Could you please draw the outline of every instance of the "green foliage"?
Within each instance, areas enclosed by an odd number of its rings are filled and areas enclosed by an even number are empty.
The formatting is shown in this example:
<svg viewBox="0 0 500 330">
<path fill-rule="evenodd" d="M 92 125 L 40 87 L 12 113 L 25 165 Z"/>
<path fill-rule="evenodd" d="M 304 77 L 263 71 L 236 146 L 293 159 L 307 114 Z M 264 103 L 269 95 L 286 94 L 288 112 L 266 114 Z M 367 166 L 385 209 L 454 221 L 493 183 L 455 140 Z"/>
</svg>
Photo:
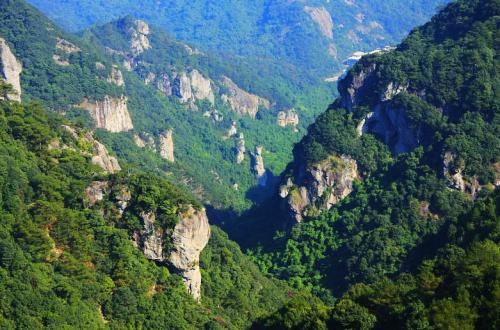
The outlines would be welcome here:
<svg viewBox="0 0 500 330">
<path fill-rule="evenodd" d="M 447 7 L 429 23 L 417 29 L 393 52 L 365 57 L 349 72 L 339 88 L 343 98 L 336 101 L 308 130 L 308 135 L 294 148 L 294 162 L 290 167 L 290 174 L 334 155 L 347 154 L 357 160 L 362 170 L 363 182 L 356 183 L 351 194 L 330 210 L 296 225 L 287 233 L 278 232 L 272 241 L 262 241 L 251 253 L 263 270 L 286 279 L 293 287 L 309 289 L 333 307 L 330 323 L 333 328 L 400 328 L 411 329 L 442 328 L 482 328 L 497 324 L 498 295 L 498 225 L 498 189 L 494 192 L 500 158 L 498 91 L 492 86 L 498 86 L 498 0 L 485 1 L 457 1 Z M 409 128 L 415 132 L 420 146 L 405 153 L 391 156 L 389 152 L 390 142 L 383 137 L 365 133 L 361 138 L 356 135 L 356 127 L 368 112 L 387 105 L 394 111 L 405 111 Z M 443 171 L 446 152 L 456 155 L 451 166 L 451 174 L 461 172 L 465 181 L 465 191 L 451 190 Z M 373 69 L 358 92 L 351 112 L 342 107 L 349 104 L 349 88 L 358 74 L 369 72 Z M 390 83 L 409 87 L 406 91 L 385 102 L 380 99 Z"/>
<path fill-rule="evenodd" d="M 139 229 L 138 218 L 143 211 L 155 213 L 158 224 L 168 233 L 175 226 L 179 213 L 190 205 L 201 207 L 189 194 L 175 187 L 167 181 L 149 174 L 137 173 L 128 169 L 115 176 L 105 177 L 91 164 L 86 151 L 79 148 L 79 143 L 60 130 L 61 118 L 47 115 L 40 105 L 0 101 L 0 228 L 0 328 L 81 328 L 88 329 L 143 328 L 147 329 L 168 328 L 184 329 L 219 328 L 229 325 L 233 328 L 242 328 L 249 325 L 253 319 L 268 314 L 281 306 L 285 300 L 288 289 L 285 284 L 264 277 L 227 237 L 214 228 L 214 236 L 202 258 L 203 278 L 203 302 L 197 304 L 187 292 L 180 277 L 170 273 L 166 266 L 146 260 L 141 251 L 133 246 L 130 238 L 133 231 Z M 108 188 L 103 199 L 90 209 L 84 191 L 95 180 L 105 180 Z M 116 198 L 124 193 L 131 198 L 121 218 L 116 208 Z M 226 251 L 226 259 L 221 260 L 222 251 Z"/>
</svg>

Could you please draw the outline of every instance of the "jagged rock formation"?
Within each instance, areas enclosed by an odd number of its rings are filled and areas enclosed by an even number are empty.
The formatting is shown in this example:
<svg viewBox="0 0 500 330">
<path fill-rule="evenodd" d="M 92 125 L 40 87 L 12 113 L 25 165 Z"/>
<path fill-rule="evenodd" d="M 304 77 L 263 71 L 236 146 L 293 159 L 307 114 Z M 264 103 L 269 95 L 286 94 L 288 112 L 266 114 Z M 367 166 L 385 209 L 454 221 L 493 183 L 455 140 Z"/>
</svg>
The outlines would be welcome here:
<svg viewBox="0 0 500 330">
<path fill-rule="evenodd" d="M 264 161 L 262 155 L 263 147 L 259 145 L 255 147 L 255 151 L 252 155 L 252 169 L 256 175 L 257 181 L 260 186 L 266 186 L 268 177 L 267 176 L 267 172 L 265 168 Z"/>
<path fill-rule="evenodd" d="M 161 74 L 157 80 L 157 89 L 162 92 L 165 96 L 169 96 L 172 95 L 172 87 L 170 79 L 168 75 L 166 74 Z"/>
<path fill-rule="evenodd" d="M 151 48 L 151 46 L 148 37 L 150 33 L 149 27 L 147 23 L 141 20 L 136 20 L 133 26 L 129 28 L 128 32 L 130 36 L 130 49 L 132 56 L 136 56 L 142 53 L 146 50 Z"/>
<path fill-rule="evenodd" d="M 210 80 L 206 78 L 197 70 L 193 69 L 190 73 L 190 80 L 194 98 L 198 100 L 208 100 L 212 105 L 214 102 L 214 93 L 212 89 L 212 84 Z"/>
<path fill-rule="evenodd" d="M 102 128 L 114 133 L 127 131 L 133 129 L 132 121 L 128 111 L 127 102 L 127 97 L 123 96 L 119 98 L 114 98 L 110 96 L 106 95 L 102 101 L 96 101 L 92 102 L 85 100 L 77 106 L 88 111 L 96 124 L 96 128 Z"/>
<path fill-rule="evenodd" d="M 306 216 L 312 216 L 317 214 L 323 210 L 328 210 L 347 196 L 353 191 L 353 181 L 359 177 L 358 172 L 357 162 L 351 158 L 346 156 L 332 156 L 327 159 L 307 169 L 301 168 L 295 176 L 295 179 L 288 178 L 286 183 L 280 187 L 280 197 L 283 199 L 285 211 L 293 223 L 301 222 Z"/>
<path fill-rule="evenodd" d="M 118 68 L 117 66 L 113 66 L 112 69 L 110 77 L 108 77 L 107 82 L 114 84 L 120 87 L 123 87 L 125 83 L 124 80 L 122 73 Z"/>
<path fill-rule="evenodd" d="M 178 98 L 179 102 L 184 103 L 188 102 L 188 101 L 192 100 L 193 96 L 193 95 L 191 87 L 191 82 L 189 78 L 185 72 L 182 72 L 174 79 L 173 92 L 174 95 Z"/>
<path fill-rule="evenodd" d="M 378 100 L 370 107 L 371 112 L 361 119 L 357 127 L 357 134 L 360 136 L 368 132 L 379 136 L 390 148 L 394 154 L 398 154 L 410 151 L 417 147 L 422 137 L 419 129 L 413 127 L 410 124 L 407 113 L 407 109 L 401 106 L 395 106 L 392 100 L 399 94 L 407 91 L 408 85 L 401 85 L 395 82 L 390 82 L 381 94 L 377 96 Z M 348 110 L 352 112 L 354 108 L 363 104 L 368 96 L 373 91 L 376 78 L 374 74 L 377 69 L 376 64 L 372 64 L 362 69 L 356 74 L 341 81 L 339 89 L 341 96 L 342 105 Z"/>
<path fill-rule="evenodd" d="M 243 132 L 242 134 L 241 132 L 236 140 L 236 160 L 237 164 L 241 164 L 244 160 L 246 151 L 244 136 Z"/>
<path fill-rule="evenodd" d="M 304 11 L 309 14 L 311 18 L 318 26 L 322 34 L 329 39 L 333 39 L 333 20 L 329 12 L 323 7 L 313 7 L 305 6 Z"/>
<path fill-rule="evenodd" d="M 178 98 L 179 102 L 184 103 L 188 102 L 193 103 L 197 100 L 207 100 L 213 105 L 215 98 L 210 79 L 205 78 L 198 70 L 194 69 L 188 73 L 182 72 L 175 77 L 172 92 Z"/>
<path fill-rule="evenodd" d="M 158 261 L 165 261 L 166 257 L 164 254 L 163 246 L 165 239 L 164 230 L 159 226 L 155 226 L 156 218 L 155 213 L 151 212 L 141 212 L 140 216 L 143 222 L 144 229 L 139 233 L 134 233 L 133 240 L 136 244 L 136 245 L 141 247 L 144 254 L 147 259 Z"/>
<path fill-rule="evenodd" d="M 269 101 L 256 95 L 251 94 L 243 90 L 236 85 L 231 79 L 227 77 L 222 77 L 222 83 L 228 90 L 228 94 L 222 94 L 222 100 L 230 106 L 231 110 L 241 115 L 248 115 L 255 118 L 260 106 L 269 109 L 271 106 Z"/>
<path fill-rule="evenodd" d="M 159 137 L 160 143 L 160 156 L 164 159 L 169 160 L 167 161 L 173 162 L 175 161 L 174 152 L 173 130 L 169 129 L 161 133 Z"/>
<path fill-rule="evenodd" d="M 156 152 L 156 144 L 154 139 L 151 134 L 147 133 L 148 132 L 144 132 L 139 134 L 134 134 L 134 143 L 140 148 L 146 148 L 154 152 Z"/>
<path fill-rule="evenodd" d="M 91 207 L 95 205 L 97 203 L 103 200 L 105 195 L 109 188 L 109 182 L 105 181 L 93 181 L 85 190 L 85 195 L 86 205 L 87 207 Z"/>
<path fill-rule="evenodd" d="M 299 117 L 297 112 L 293 108 L 286 111 L 281 111 L 278 113 L 277 120 L 277 124 L 281 127 L 292 126 L 296 127 L 299 123 Z"/>
<path fill-rule="evenodd" d="M 96 165 L 102 168 L 105 172 L 113 174 L 121 170 L 121 168 L 116 158 L 110 155 L 108 151 L 105 146 L 94 138 L 91 132 L 87 132 L 80 137 L 75 128 L 63 124 L 62 128 L 66 131 L 77 141 L 82 138 L 85 143 L 90 145 L 92 148 L 91 158 L 92 164 Z"/>
<path fill-rule="evenodd" d="M 217 122 L 221 122 L 224 120 L 224 116 L 217 110 L 213 108 L 209 110 L 208 110 L 203 113 L 203 116 L 207 118 L 211 118 L 213 121 Z"/>
<path fill-rule="evenodd" d="M 224 137 L 224 139 L 228 139 L 237 135 L 238 132 L 237 127 L 237 123 L 234 121 L 233 121 L 230 128 L 228 130 L 225 134 Z"/>
<path fill-rule="evenodd" d="M 22 70 L 22 64 L 17 59 L 4 39 L 0 38 L 0 61 L 2 70 L 0 78 L 4 79 L 8 84 L 12 85 L 15 92 L 15 94 L 8 95 L 8 99 L 11 100 L 21 102 L 21 92 L 22 94 L 21 86 L 20 77 Z"/>
<path fill-rule="evenodd" d="M 56 49 L 62 50 L 64 52 L 68 54 L 80 52 L 82 50 L 81 49 L 72 43 L 66 40 L 59 38 L 57 38 L 56 47 Z"/>
<path fill-rule="evenodd" d="M 70 62 L 68 60 L 62 59 L 59 55 L 55 54 L 52 57 L 53 61 L 58 65 L 63 66 L 69 66 L 70 64 Z"/>
<path fill-rule="evenodd" d="M 179 223 L 175 227 L 172 237 L 173 249 L 170 255 L 169 261 L 179 272 L 182 277 L 187 288 L 194 298 L 199 301 L 201 296 L 201 275 L 199 267 L 199 257 L 201 252 L 208 243 L 210 236 L 210 227 L 205 209 L 197 210 L 191 207 L 185 213 L 181 214 Z"/>
</svg>

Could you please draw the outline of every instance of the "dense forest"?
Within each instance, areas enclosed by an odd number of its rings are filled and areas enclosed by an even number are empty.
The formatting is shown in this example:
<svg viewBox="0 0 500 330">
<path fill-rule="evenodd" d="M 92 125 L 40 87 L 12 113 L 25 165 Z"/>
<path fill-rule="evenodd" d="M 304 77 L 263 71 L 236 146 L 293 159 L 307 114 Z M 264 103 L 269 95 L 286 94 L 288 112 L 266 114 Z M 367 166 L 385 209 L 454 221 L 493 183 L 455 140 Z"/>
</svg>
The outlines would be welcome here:
<svg viewBox="0 0 500 330">
<path fill-rule="evenodd" d="M 413 30 L 395 49 L 372 53 L 361 58 L 338 83 L 338 98 L 314 120 L 317 110 L 329 95 L 328 89 L 307 80 L 286 80 L 287 71 L 272 61 L 254 67 L 248 59 L 206 52 L 172 38 L 158 27 L 129 16 L 84 30 L 79 36 L 66 33 L 22 0 L 0 0 L 0 328 L 11 329 L 492 329 L 500 328 L 500 115 L 499 44 L 500 0 L 456 0 L 444 7 L 429 22 Z M 368 1 L 356 1 L 355 8 L 371 11 L 394 40 L 440 2 L 411 1 L 406 4 L 391 0 L 375 11 Z M 180 85 L 179 75 L 191 76 L 194 70 L 212 89 L 212 99 L 192 99 L 191 103 L 180 102 L 179 90 L 167 93 L 151 81 L 162 75 Z M 85 103 L 123 100 L 133 126 L 117 132 L 101 126 Z M 263 144 L 269 186 L 256 188 L 255 156 L 248 153 L 242 164 L 235 165 L 235 139 L 224 135 L 233 122 L 245 136 L 248 150 Z M 253 97 L 270 99 L 269 110 L 257 104 L 255 117 L 235 112 L 224 98 L 231 88 L 222 77 L 229 78 Z M 162 150 L 137 145 L 137 137 L 150 137 L 157 144 L 167 128 L 174 132 L 175 162 L 161 157 Z M 118 5 L 113 12 L 97 0 L 81 2 L 81 16 L 91 8 L 100 8 L 81 25 L 125 14 Z M 291 107 L 308 114 L 298 128 L 276 126 L 277 112 Z M 240 7 L 240 13 L 247 13 L 239 26 L 247 26 L 263 1 L 247 4 L 228 4 L 224 1 L 210 9 Z M 277 29 L 281 2 L 267 4 L 268 22 Z M 161 12 L 123 1 L 152 19 Z M 280 59 L 281 48 L 268 54 L 265 47 L 247 52 Z M 214 39 L 200 43 L 208 48 L 227 40 L 206 29 Z M 298 17 L 304 14 L 303 2 L 288 2 Z M 189 20 L 179 34 L 185 37 L 193 33 Z M 53 13 L 53 2 L 33 1 Z M 193 2 L 191 14 L 204 8 L 202 0 Z M 397 20 L 388 18 L 389 9 L 402 11 Z M 219 121 L 203 115 L 217 112 L 225 118 Z M 217 14 L 211 18 L 223 26 L 228 23 Z M 352 7 L 327 2 L 328 9 Z M 403 25 L 401 21 L 409 11 L 416 14 Z M 302 33 L 309 33 L 318 27 L 309 24 Z M 68 1 L 63 8 L 74 8 L 76 2 Z M 223 51 L 238 53 L 237 45 Z"/>
</svg>

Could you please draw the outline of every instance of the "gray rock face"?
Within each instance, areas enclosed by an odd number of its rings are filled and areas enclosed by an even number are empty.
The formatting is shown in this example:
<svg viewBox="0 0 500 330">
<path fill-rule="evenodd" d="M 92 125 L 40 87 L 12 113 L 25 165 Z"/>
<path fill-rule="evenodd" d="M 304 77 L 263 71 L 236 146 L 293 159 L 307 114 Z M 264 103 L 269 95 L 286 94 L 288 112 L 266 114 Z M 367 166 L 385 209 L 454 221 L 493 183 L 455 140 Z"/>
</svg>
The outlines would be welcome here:
<svg viewBox="0 0 500 330">
<path fill-rule="evenodd" d="M 187 289 L 198 302 L 201 297 L 201 275 L 199 267 L 199 258 L 200 254 L 209 241 L 210 235 L 210 227 L 205 209 L 198 211 L 191 207 L 182 215 L 179 223 L 175 226 L 172 238 L 174 248 L 171 253 L 169 259 L 170 263 L 177 269 L 183 278 Z"/>
<path fill-rule="evenodd" d="M 357 126 L 358 134 L 368 132 L 380 136 L 384 141 L 390 147 L 393 154 L 399 154 L 404 152 L 408 152 L 416 148 L 419 144 L 418 131 L 411 127 L 405 108 L 393 108 L 391 103 L 382 103 L 384 104 L 379 104 L 372 110 L 375 110 L 365 118 L 362 126 Z"/>
<path fill-rule="evenodd" d="M 142 53 L 146 50 L 151 48 L 151 46 L 148 38 L 150 31 L 148 24 L 140 20 L 136 20 L 133 27 L 130 28 L 128 32 L 130 36 L 130 51 L 133 56 L 136 56 Z"/>
<path fill-rule="evenodd" d="M 102 101 L 96 101 L 92 102 L 85 100 L 77 106 L 88 111 L 96 124 L 96 127 L 104 129 L 114 133 L 127 131 L 133 129 L 132 121 L 127 106 L 127 97 L 123 96 L 119 98 L 114 98 L 110 96 L 106 95 Z"/>
<path fill-rule="evenodd" d="M 198 100 L 208 100 L 212 104 L 214 104 L 214 94 L 211 81 L 203 76 L 198 70 L 194 69 L 190 72 L 191 85 L 192 89 L 194 98 Z"/>
<path fill-rule="evenodd" d="M 81 49 L 72 43 L 64 39 L 58 38 L 57 37 L 56 48 L 68 54 L 80 52 L 82 50 Z"/>
<path fill-rule="evenodd" d="M 363 95 L 370 88 L 371 82 L 374 78 L 374 73 L 377 67 L 374 63 L 369 67 L 364 69 L 352 78 L 347 84 L 344 88 L 340 89 L 341 99 L 343 106 L 348 110 L 352 112 L 355 106 L 359 105 Z M 345 83 L 345 80 L 342 82 Z"/>
<path fill-rule="evenodd" d="M 164 261 L 166 257 L 163 250 L 163 245 L 165 240 L 165 236 L 163 230 L 158 226 L 155 227 L 156 215 L 152 212 L 142 212 L 140 215 L 143 221 L 144 228 L 140 235 L 141 240 L 140 245 L 144 254 L 147 259 L 158 261 Z"/>
<path fill-rule="evenodd" d="M 115 173 L 121 170 L 121 168 L 116 158 L 110 155 L 108 151 L 105 146 L 94 138 L 91 132 L 87 132 L 82 137 L 84 142 L 89 144 L 92 146 L 91 163 L 100 167 L 107 173 Z M 70 134 L 76 140 L 80 139 L 80 136 L 74 128 L 63 124 L 62 128 Z"/>
<path fill-rule="evenodd" d="M 225 134 L 224 137 L 224 139 L 228 139 L 237 135 L 238 132 L 237 127 L 237 123 L 234 121 L 233 121 L 230 128 L 228 130 Z"/>
<path fill-rule="evenodd" d="M 169 129 L 162 133 L 161 133 L 159 137 L 160 141 L 160 156 L 164 159 L 169 160 L 167 161 L 173 162 L 175 161 L 174 152 L 174 150 L 173 131 Z"/>
<path fill-rule="evenodd" d="M 107 82 L 110 83 L 114 84 L 120 87 L 123 87 L 125 83 L 124 80 L 122 73 L 118 68 L 117 66 L 113 66 L 112 69 L 110 77 L 108 77 Z"/>
<path fill-rule="evenodd" d="M 134 143 L 140 148 L 146 148 L 154 152 L 156 152 L 156 144 L 153 137 L 149 133 L 145 132 L 143 132 L 139 134 L 134 134 Z"/>
<path fill-rule="evenodd" d="M 212 104 L 214 104 L 215 98 L 210 79 L 205 78 L 198 70 L 194 69 L 188 73 L 189 75 L 184 72 L 180 73 L 174 80 L 173 89 L 173 94 L 178 98 L 179 102 L 184 103 L 188 102 L 194 105 L 195 100 L 201 100 L 199 101 L 208 100 Z"/>
<path fill-rule="evenodd" d="M 282 127 L 291 126 L 297 126 L 299 123 L 299 118 L 298 113 L 294 110 L 296 109 L 290 109 L 286 111 L 280 111 L 278 114 L 277 118 L 277 122 L 278 126 Z"/>
<path fill-rule="evenodd" d="M 260 106 L 264 108 L 269 109 L 271 106 L 269 101 L 256 95 L 251 94 L 243 90 L 236 85 L 231 79 L 227 77 L 222 77 L 222 83 L 228 90 L 228 94 L 222 94 L 222 100 L 229 105 L 232 111 L 233 111 L 240 115 L 248 115 L 255 118 Z"/>
<path fill-rule="evenodd" d="M 185 72 L 183 72 L 176 77 L 174 81 L 173 90 L 173 94 L 178 98 L 179 102 L 183 103 L 187 103 L 189 101 L 193 99 L 193 93 L 191 87 L 191 82 L 189 78 Z"/>
<path fill-rule="evenodd" d="M 323 7 L 313 7 L 305 6 L 304 11 L 309 14 L 311 18 L 318 26 L 322 34 L 329 39 L 333 39 L 333 20 L 329 12 Z"/>
<path fill-rule="evenodd" d="M 359 177 L 358 173 L 357 162 L 351 158 L 344 156 L 340 157 L 332 156 L 327 159 L 315 165 L 308 169 L 303 169 L 295 176 L 295 182 L 290 178 L 280 188 L 280 196 L 283 200 L 284 204 L 284 208 L 293 223 L 301 222 L 307 216 L 311 216 L 316 215 L 324 210 L 328 210 L 347 196 L 353 191 L 353 181 Z"/>
<path fill-rule="evenodd" d="M 463 170 L 458 164 L 456 164 L 457 155 L 451 152 L 446 152 L 443 158 L 443 174 L 450 188 L 464 192 L 465 192 L 466 188 L 466 184 L 464 178 L 462 174 Z"/>
<path fill-rule="evenodd" d="M 255 146 L 255 151 L 252 155 L 252 169 L 256 175 L 257 181 L 260 186 L 266 186 L 268 178 L 264 163 L 263 156 L 262 157 L 263 147 L 261 146 Z"/>
<path fill-rule="evenodd" d="M 12 85 L 15 92 L 15 94 L 8 95 L 8 99 L 14 101 L 21 102 L 21 92 L 22 94 L 20 77 L 22 70 L 22 64 L 17 59 L 13 53 L 4 39 L 0 38 L 0 56 L 1 66 L 2 70 L 0 78 L 4 79 L 8 84 Z"/>
<path fill-rule="evenodd" d="M 105 181 L 94 181 L 85 189 L 86 205 L 87 207 L 91 207 L 93 206 L 104 199 L 104 196 L 107 191 L 109 187 L 109 182 Z"/>
<path fill-rule="evenodd" d="M 407 113 L 407 108 L 394 106 L 392 101 L 395 96 L 408 90 L 408 85 L 402 85 L 395 82 L 390 82 L 383 92 L 379 95 L 374 96 L 379 100 L 370 108 L 371 112 L 361 120 L 357 127 L 357 133 L 359 137 L 366 133 L 371 133 L 380 137 L 390 148 L 393 154 L 398 154 L 410 151 L 414 149 L 419 145 L 421 138 L 420 129 L 411 126 Z M 377 68 L 373 63 L 371 66 L 363 68 L 359 73 L 341 82 L 339 90 L 341 95 L 341 100 L 344 107 L 352 112 L 356 106 L 366 103 L 365 98 L 371 98 L 372 91 L 375 87 L 375 72 Z"/>
<path fill-rule="evenodd" d="M 246 152 L 245 141 L 243 132 L 242 134 L 241 132 L 236 140 L 236 160 L 237 164 L 241 164 L 244 161 Z"/>
<path fill-rule="evenodd" d="M 157 81 L 157 89 L 161 91 L 165 96 L 171 96 L 172 94 L 172 87 L 170 79 L 168 75 L 167 74 L 164 74 L 160 75 Z"/>
</svg>

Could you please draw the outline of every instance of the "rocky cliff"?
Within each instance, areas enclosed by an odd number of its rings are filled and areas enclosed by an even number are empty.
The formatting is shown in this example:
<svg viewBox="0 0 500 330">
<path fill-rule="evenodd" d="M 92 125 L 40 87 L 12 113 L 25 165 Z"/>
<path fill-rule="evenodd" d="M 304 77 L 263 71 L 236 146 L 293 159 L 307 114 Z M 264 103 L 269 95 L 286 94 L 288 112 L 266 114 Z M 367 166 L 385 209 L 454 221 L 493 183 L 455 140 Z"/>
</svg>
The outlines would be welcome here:
<svg viewBox="0 0 500 330">
<path fill-rule="evenodd" d="M 277 116 L 277 122 L 278 126 L 282 127 L 291 126 L 297 126 L 299 123 L 299 118 L 298 113 L 294 110 L 296 109 L 290 109 L 286 111 L 280 111 Z"/>
<path fill-rule="evenodd" d="M 322 34 L 329 39 L 333 39 L 333 20 L 330 14 L 325 7 L 313 7 L 305 6 L 304 9 L 306 13 L 308 13 L 311 18 L 318 26 Z"/>
<path fill-rule="evenodd" d="M 127 212 L 137 212 L 143 227 L 138 231 L 135 227 L 131 233 L 131 241 L 136 248 L 140 249 L 146 258 L 162 264 L 171 266 L 175 272 L 182 276 L 185 286 L 194 299 L 199 301 L 201 297 L 201 275 L 199 265 L 200 254 L 207 244 L 211 233 L 209 222 L 205 209 L 195 209 L 192 205 L 177 206 L 184 211 L 179 211 L 174 215 L 177 219 L 175 226 L 167 227 L 158 221 L 159 217 L 156 211 L 147 210 L 137 211 L 137 198 L 131 191 L 131 186 L 111 181 L 94 181 L 85 190 L 87 207 L 94 207 L 98 202 L 108 199 L 115 204 L 115 211 L 120 218 Z"/>
<path fill-rule="evenodd" d="M 151 47 L 148 37 L 150 33 L 149 27 L 147 23 L 141 20 L 137 20 L 134 22 L 134 26 L 131 26 L 128 31 L 130 38 L 130 51 L 133 56 L 136 56 L 142 53 Z"/>
<path fill-rule="evenodd" d="M 200 254 L 209 241 L 210 235 L 210 227 L 205 209 L 197 210 L 191 207 L 187 212 L 181 214 L 179 223 L 175 227 L 172 235 L 173 249 L 169 258 L 170 263 L 177 269 L 182 277 L 187 288 L 194 298 L 199 301 L 201 297 L 201 275 L 199 265 L 199 258 Z"/>
<path fill-rule="evenodd" d="M 159 137 L 160 147 L 160 156 L 164 159 L 169 160 L 167 161 L 173 162 L 175 161 L 174 150 L 173 131 L 170 129 L 161 133 Z"/>
<path fill-rule="evenodd" d="M 339 91 L 341 95 L 341 102 L 344 107 L 352 113 L 359 107 L 369 105 L 370 112 L 361 119 L 357 127 L 357 132 L 359 136 L 365 133 L 370 133 L 375 135 L 382 139 L 390 148 L 393 154 L 398 154 L 411 151 L 418 146 L 422 137 L 419 128 L 410 124 L 408 116 L 407 109 L 393 101 L 396 96 L 408 91 L 408 85 L 402 85 L 392 81 L 388 83 L 380 93 L 375 94 L 379 84 L 376 73 L 378 69 L 376 64 L 373 63 L 364 67 L 356 73 L 349 76 L 340 82 L 339 87 Z"/>
<path fill-rule="evenodd" d="M 284 210 L 293 223 L 301 222 L 305 217 L 316 215 L 323 210 L 327 210 L 339 202 L 352 192 L 354 180 L 358 178 L 358 170 L 356 161 L 346 156 L 338 157 L 333 155 L 327 159 L 307 169 L 300 168 L 294 178 L 288 178 L 285 184 L 280 187 L 280 196 L 283 200 Z"/>
<path fill-rule="evenodd" d="M 62 128 L 72 136 L 75 141 L 80 141 L 80 140 L 91 147 L 91 162 L 95 165 L 99 166 L 106 172 L 112 174 L 122 170 L 116 158 L 110 155 L 108 151 L 105 146 L 94 138 L 92 132 L 87 132 L 83 134 L 77 132 L 77 130 L 71 126 L 63 125 Z"/>
<path fill-rule="evenodd" d="M 21 84 L 20 77 L 22 70 L 22 64 L 17 59 L 4 39 L 0 38 L 0 48 L 1 78 L 5 80 L 9 84 L 14 88 L 15 94 L 8 95 L 8 99 L 20 102 L 21 100 Z"/>
<path fill-rule="evenodd" d="M 266 186 L 268 178 L 267 172 L 265 168 L 264 162 L 262 154 L 263 150 L 263 147 L 259 145 L 255 147 L 255 150 L 253 154 L 252 152 L 252 170 L 253 170 L 255 174 L 257 179 L 258 185 L 262 186 Z"/>
<path fill-rule="evenodd" d="M 236 141 L 236 160 L 237 164 L 241 164 L 244 161 L 246 152 L 245 142 L 244 135 L 243 133 L 240 133 L 237 138 Z"/>
<path fill-rule="evenodd" d="M 127 97 L 123 96 L 119 98 L 114 98 L 110 96 L 106 95 L 102 101 L 95 101 L 93 102 L 85 100 L 77 106 L 88 111 L 95 123 L 97 128 L 101 128 L 114 133 L 127 131 L 133 129 L 132 121 L 127 106 Z"/>
<path fill-rule="evenodd" d="M 229 105 L 232 110 L 233 111 L 240 115 L 248 115 L 254 118 L 259 110 L 259 106 L 268 109 L 269 109 L 271 105 L 269 101 L 256 95 L 247 92 L 238 87 L 231 79 L 227 77 L 222 77 L 222 84 L 228 89 L 228 93 L 222 95 L 222 100 Z"/>
<path fill-rule="evenodd" d="M 119 70 L 117 66 L 112 66 L 111 74 L 110 75 L 107 80 L 107 82 L 114 84 L 120 87 L 123 87 L 125 83 L 124 80 L 122 72 Z"/>
<path fill-rule="evenodd" d="M 211 80 L 207 78 L 205 78 L 198 70 L 194 69 L 187 74 L 186 72 L 182 72 L 175 77 L 172 90 L 173 93 L 181 103 L 186 103 L 188 102 L 193 103 L 197 100 L 204 101 L 202 100 L 207 100 L 213 105 L 215 98 Z"/>
</svg>

